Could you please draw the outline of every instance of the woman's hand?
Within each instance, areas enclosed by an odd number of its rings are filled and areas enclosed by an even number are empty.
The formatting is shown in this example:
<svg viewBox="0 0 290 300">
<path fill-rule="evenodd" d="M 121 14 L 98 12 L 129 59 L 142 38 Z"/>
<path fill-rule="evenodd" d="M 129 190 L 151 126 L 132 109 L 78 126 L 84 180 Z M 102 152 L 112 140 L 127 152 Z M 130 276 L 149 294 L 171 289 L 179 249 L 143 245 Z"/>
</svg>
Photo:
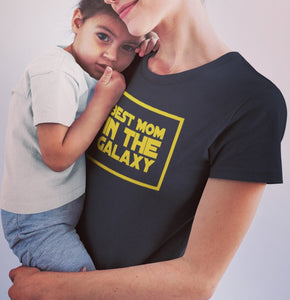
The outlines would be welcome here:
<svg viewBox="0 0 290 300">
<path fill-rule="evenodd" d="M 140 46 L 134 51 L 139 54 L 140 57 L 144 57 L 143 56 L 148 54 L 153 51 L 155 51 L 154 52 L 158 50 L 160 46 L 159 38 L 157 34 L 155 32 L 151 32 L 147 34 L 146 34 L 145 38 L 140 45 Z"/>
<path fill-rule="evenodd" d="M 9 276 L 13 284 L 9 290 L 8 293 L 11 300 L 64 300 L 87 299 L 89 298 L 86 286 L 90 278 L 94 278 L 92 274 L 97 275 L 97 272 L 87 272 L 83 269 L 78 272 L 62 272 L 40 271 L 39 269 L 30 267 L 21 266 L 10 271 Z"/>
<path fill-rule="evenodd" d="M 11 270 L 9 274 L 10 279 L 13 283 L 12 287 L 9 289 L 8 293 L 11 300 L 25 300 L 42 299 L 39 297 L 34 297 L 37 295 L 31 295 L 32 291 L 36 291 L 35 292 L 41 288 L 36 279 L 38 277 L 34 275 L 36 275 L 40 273 L 40 271 L 36 268 L 32 268 L 21 266 L 19 267 Z M 35 294 L 39 295 L 38 292 Z"/>
</svg>

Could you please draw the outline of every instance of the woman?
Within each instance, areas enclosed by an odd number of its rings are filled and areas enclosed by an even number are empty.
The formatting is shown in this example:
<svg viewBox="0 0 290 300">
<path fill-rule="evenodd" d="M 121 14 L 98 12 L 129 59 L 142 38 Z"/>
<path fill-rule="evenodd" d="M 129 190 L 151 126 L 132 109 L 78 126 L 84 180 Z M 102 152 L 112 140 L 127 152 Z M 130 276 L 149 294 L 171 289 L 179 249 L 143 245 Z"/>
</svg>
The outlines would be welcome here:
<svg viewBox="0 0 290 300">
<path fill-rule="evenodd" d="M 111 1 L 107 0 L 125 23 L 132 35 L 141 35 L 154 29 L 160 37 L 160 48 L 156 54 L 144 58 L 138 66 L 124 95 L 109 117 L 102 132 L 93 143 L 88 153 L 88 196 L 81 229 L 82 237 L 98 269 L 108 269 L 93 272 L 69 273 L 42 273 L 35 269 L 18 268 L 9 274 L 15 285 L 9 290 L 12 299 L 209 299 L 239 246 L 252 220 L 266 183 L 281 183 L 280 143 L 285 129 L 286 109 L 282 95 L 272 83 L 259 74 L 236 52 L 232 52 L 216 35 L 199 0 L 143 0 L 135 1 L 121 0 Z"/>
</svg>

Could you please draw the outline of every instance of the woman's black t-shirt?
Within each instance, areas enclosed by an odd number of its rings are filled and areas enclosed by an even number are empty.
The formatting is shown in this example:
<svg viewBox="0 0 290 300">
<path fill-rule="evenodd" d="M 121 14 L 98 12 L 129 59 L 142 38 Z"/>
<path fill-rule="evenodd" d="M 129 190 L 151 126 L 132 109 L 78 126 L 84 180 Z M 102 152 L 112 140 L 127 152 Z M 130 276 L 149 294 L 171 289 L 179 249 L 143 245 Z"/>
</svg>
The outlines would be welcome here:
<svg viewBox="0 0 290 300">
<path fill-rule="evenodd" d="M 98 269 L 122 267 L 177 258 L 186 246 L 192 223 L 201 195 L 208 178 L 217 178 L 253 182 L 282 183 L 280 144 L 284 133 L 286 120 L 286 107 L 282 94 L 274 84 L 254 70 L 238 52 L 231 52 L 213 61 L 195 69 L 176 74 L 161 76 L 153 73 L 147 68 L 148 57 L 144 58 L 138 66 L 124 94 L 111 113 L 99 134 L 87 152 L 87 198 L 79 230 L 82 239 Z"/>
</svg>

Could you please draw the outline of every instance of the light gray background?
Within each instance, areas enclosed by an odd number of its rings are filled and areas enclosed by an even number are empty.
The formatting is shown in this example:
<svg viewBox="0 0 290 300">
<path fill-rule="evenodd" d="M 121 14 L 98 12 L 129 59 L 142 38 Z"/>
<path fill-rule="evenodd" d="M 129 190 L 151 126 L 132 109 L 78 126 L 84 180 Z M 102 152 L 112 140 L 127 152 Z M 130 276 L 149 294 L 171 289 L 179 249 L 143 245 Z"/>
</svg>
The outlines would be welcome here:
<svg viewBox="0 0 290 300">
<path fill-rule="evenodd" d="M 253 223 L 239 250 L 219 285 L 213 300 L 290 300 L 290 294 L 290 167 L 290 129 L 288 124 L 282 146 L 284 173 L 284 184 L 268 186 Z M 259 71 L 274 82 L 281 90 L 290 108 L 290 20 L 289 16 L 290 6 L 290 0 L 207 0 L 207 10 L 218 33 L 231 48 L 240 52 Z M 4 138 L 10 92 L 28 62 L 55 44 L 68 44 L 72 38 L 70 30 L 70 21 L 76 0 L 53 0 L 47 1 L 28 0 L 20 1 L 1 1 L 0 24 L 1 47 L 0 118 L 0 181 L 2 177 Z M 2 229 L 0 226 L 0 300 L 8 300 L 7 291 L 10 285 L 8 274 L 9 270 L 20 264 L 9 249 L 3 237 Z"/>
</svg>

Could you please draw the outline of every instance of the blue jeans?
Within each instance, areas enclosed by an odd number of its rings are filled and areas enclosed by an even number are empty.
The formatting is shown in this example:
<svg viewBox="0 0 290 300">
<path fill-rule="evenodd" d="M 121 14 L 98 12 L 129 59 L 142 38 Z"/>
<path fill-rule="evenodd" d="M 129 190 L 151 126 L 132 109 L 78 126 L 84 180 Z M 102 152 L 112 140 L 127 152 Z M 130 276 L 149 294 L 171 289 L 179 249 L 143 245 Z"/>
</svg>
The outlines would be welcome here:
<svg viewBox="0 0 290 300">
<path fill-rule="evenodd" d="M 36 267 L 42 270 L 53 271 L 60 271 L 67 272 L 74 271 L 79 272 L 84 266 L 87 271 L 95 270 L 94 264 L 79 238 L 75 228 L 80 216 L 83 206 L 84 196 L 81 197 L 61 207 L 41 213 L 31 214 L 18 214 L 12 213 L 2 210 L 1 213 L 2 223 L 5 237 L 10 247 L 19 259 L 21 263 L 27 266 Z"/>
</svg>

